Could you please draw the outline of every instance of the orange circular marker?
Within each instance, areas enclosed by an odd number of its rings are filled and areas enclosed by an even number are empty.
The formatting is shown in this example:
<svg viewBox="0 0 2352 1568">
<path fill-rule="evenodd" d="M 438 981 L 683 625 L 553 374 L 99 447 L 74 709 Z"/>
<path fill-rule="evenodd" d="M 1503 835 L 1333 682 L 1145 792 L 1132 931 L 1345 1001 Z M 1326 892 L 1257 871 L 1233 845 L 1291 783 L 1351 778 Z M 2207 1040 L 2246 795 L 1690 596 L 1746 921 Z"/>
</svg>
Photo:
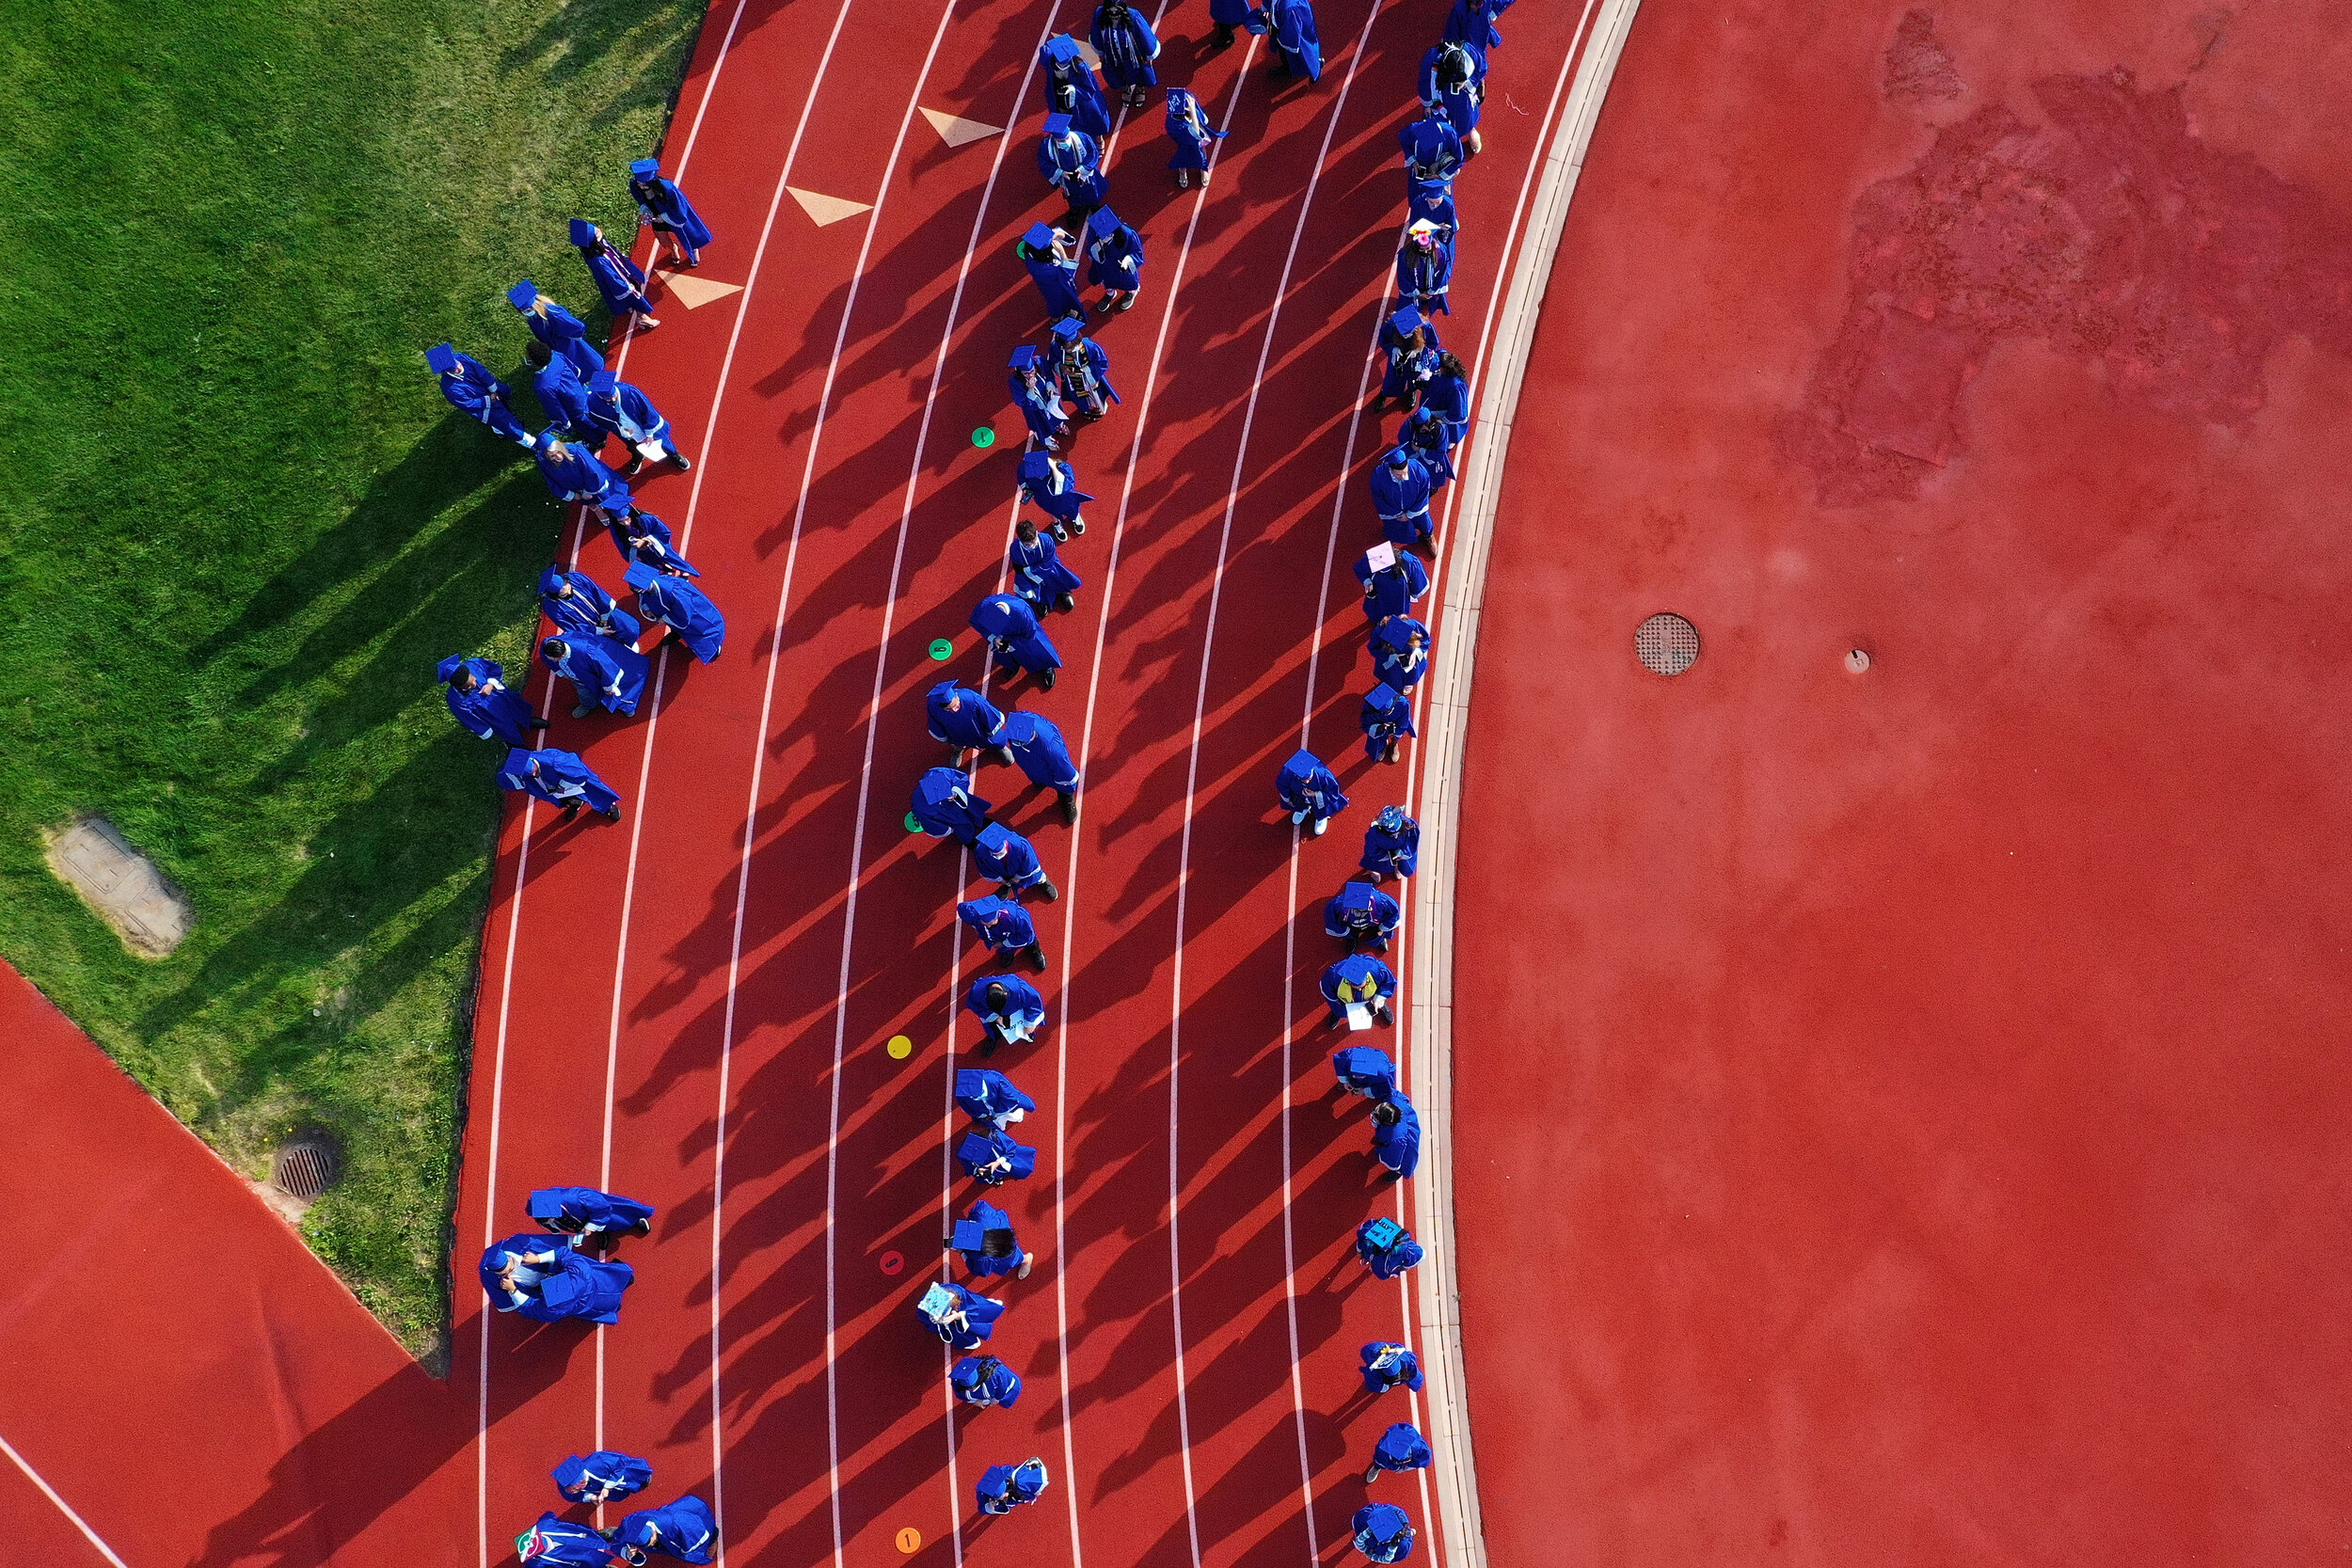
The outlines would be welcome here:
<svg viewBox="0 0 2352 1568">
<path fill-rule="evenodd" d="M 908 1036 L 898 1035 L 891 1037 L 886 1044 L 886 1052 L 892 1058 L 903 1060 L 913 1053 L 914 1043 Z"/>
<path fill-rule="evenodd" d="M 906 1527 L 898 1531 L 895 1540 L 898 1550 L 903 1554 L 912 1554 L 923 1544 L 923 1538 L 919 1530 L 912 1527 Z"/>
<path fill-rule="evenodd" d="M 904 1259 L 901 1254 L 895 1250 L 882 1252 L 878 1260 L 882 1272 L 886 1275 L 895 1276 L 903 1270 Z"/>
</svg>

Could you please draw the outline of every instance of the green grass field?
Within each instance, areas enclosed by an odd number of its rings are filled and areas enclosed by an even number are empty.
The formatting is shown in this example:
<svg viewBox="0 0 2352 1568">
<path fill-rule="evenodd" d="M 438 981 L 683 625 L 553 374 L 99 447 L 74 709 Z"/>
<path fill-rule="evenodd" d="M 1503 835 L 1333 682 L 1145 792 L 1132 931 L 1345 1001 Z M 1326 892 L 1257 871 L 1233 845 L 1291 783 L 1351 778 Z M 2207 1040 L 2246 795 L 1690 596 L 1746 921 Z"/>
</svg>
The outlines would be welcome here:
<svg viewBox="0 0 2352 1568">
<path fill-rule="evenodd" d="M 433 666 L 444 652 L 487 649 L 513 672 L 525 664 L 534 587 L 561 522 L 525 454 L 446 409 L 420 356 L 449 337 L 515 382 L 525 336 L 501 292 L 528 273 L 585 314 L 596 296 L 563 231 L 574 214 L 631 232 L 625 164 L 657 145 L 703 8 L 693 0 L 133 0 L 10 7 L 0 39 L 0 91 L 10 134 L 0 150 L 0 285 L 13 337 L 0 362 L 8 496 L 0 523 L 0 951 L 164 1101 L 249 1176 L 290 1128 L 323 1124 L 343 1146 L 345 1176 L 306 1220 L 309 1240 L 405 1344 L 427 1352 L 446 1321 L 444 1267 L 470 999 L 497 812 L 493 745 L 459 732 L 444 714 Z M 105 814 L 191 895 L 196 928 L 170 959 L 138 960 L 45 869 L 40 832 L 85 809 Z"/>
</svg>

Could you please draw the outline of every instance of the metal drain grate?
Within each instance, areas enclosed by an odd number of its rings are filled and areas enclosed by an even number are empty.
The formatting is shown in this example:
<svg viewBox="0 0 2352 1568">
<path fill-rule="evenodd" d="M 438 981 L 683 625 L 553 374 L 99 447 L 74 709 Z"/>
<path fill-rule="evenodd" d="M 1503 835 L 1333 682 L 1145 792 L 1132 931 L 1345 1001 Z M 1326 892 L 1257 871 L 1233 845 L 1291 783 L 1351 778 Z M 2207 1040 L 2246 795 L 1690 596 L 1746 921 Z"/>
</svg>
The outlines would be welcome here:
<svg viewBox="0 0 2352 1568">
<path fill-rule="evenodd" d="M 307 1201 L 316 1199 L 331 1185 L 336 1176 L 333 1149 L 323 1142 L 299 1142 L 280 1148 L 275 1158 L 271 1181 L 278 1190 L 295 1198 Z"/>
<path fill-rule="evenodd" d="M 1700 652 L 1700 637 L 1693 624 L 1677 613 L 1661 612 L 1645 619 L 1637 629 L 1634 647 L 1641 665 L 1658 674 L 1672 676 L 1685 673 L 1695 663 Z"/>
</svg>

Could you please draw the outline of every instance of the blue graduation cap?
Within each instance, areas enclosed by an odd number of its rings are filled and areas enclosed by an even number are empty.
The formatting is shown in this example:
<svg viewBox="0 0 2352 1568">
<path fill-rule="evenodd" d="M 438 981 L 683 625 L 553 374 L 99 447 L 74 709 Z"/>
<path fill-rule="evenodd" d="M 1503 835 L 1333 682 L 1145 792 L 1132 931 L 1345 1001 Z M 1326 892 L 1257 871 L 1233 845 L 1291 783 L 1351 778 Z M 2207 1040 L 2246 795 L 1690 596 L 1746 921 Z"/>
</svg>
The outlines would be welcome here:
<svg viewBox="0 0 2352 1568">
<path fill-rule="evenodd" d="M 649 182 L 658 175 L 660 166 L 657 158 L 644 158 L 633 162 L 628 166 L 630 174 L 636 179 Z"/>
<path fill-rule="evenodd" d="M 444 341 L 428 349 L 425 356 L 430 369 L 437 373 L 453 372 L 458 369 L 458 357 L 453 344 Z"/>
<path fill-rule="evenodd" d="M 499 778 L 502 787 L 515 788 L 520 787 L 520 781 L 532 772 L 534 763 L 532 752 L 528 748 L 511 747 L 499 770 Z"/>
<path fill-rule="evenodd" d="M 528 310 L 539 296 L 539 292 L 532 280 L 524 278 L 507 292 L 506 298 L 517 310 Z"/>
<path fill-rule="evenodd" d="M 1393 835 L 1401 832 L 1406 820 L 1406 815 L 1401 807 L 1394 805 L 1383 806 L 1375 820 L 1375 825 L 1382 832 Z"/>
<path fill-rule="evenodd" d="M 1025 481 L 1042 481 L 1048 479 L 1052 472 L 1052 458 L 1041 450 L 1031 450 L 1024 454 L 1019 471 L 1019 478 Z"/>
<path fill-rule="evenodd" d="M 629 586 L 642 592 L 659 584 L 660 574 L 641 562 L 632 562 L 626 569 L 625 579 Z M 1384 686 L 1381 689 L 1390 689 Z"/>
<path fill-rule="evenodd" d="M 1088 231 L 1099 238 L 1107 238 L 1121 226 L 1121 220 L 1105 205 L 1095 210 L 1088 221 Z"/>
<path fill-rule="evenodd" d="M 1382 683 L 1375 685 L 1363 700 L 1364 707 L 1384 715 L 1388 714 L 1401 703 L 1409 710 L 1409 701 L 1391 687 Z M 1351 887 L 1370 885 L 1359 883 L 1350 883 Z"/>
<path fill-rule="evenodd" d="M 527 1197 L 527 1213 L 534 1220 L 548 1220 L 560 1217 L 563 1212 L 562 1188 L 534 1189 Z"/>
<path fill-rule="evenodd" d="M 956 1296 L 941 1284 L 932 1282 L 916 1303 L 916 1310 L 925 1317 L 936 1321 L 953 1312 L 958 1305 Z"/>
<path fill-rule="evenodd" d="M 465 661 L 463 656 L 453 655 L 442 658 L 437 667 L 437 678 L 444 683 L 451 681 L 462 667 Z"/>
<path fill-rule="evenodd" d="M 576 217 L 569 220 L 569 235 L 571 243 L 578 246 L 585 246 L 595 245 L 601 237 L 596 226 L 585 219 Z"/>
<path fill-rule="evenodd" d="M 593 373 L 589 380 L 588 390 L 596 396 L 601 398 L 612 395 L 618 385 L 617 372 L 609 369 Z"/>
<path fill-rule="evenodd" d="M 950 1245 L 959 1252 L 978 1252 L 984 1244 L 984 1228 L 977 1220 L 961 1219 L 954 1224 Z"/>
<path fill-rule="evenodd" d="M 1041 52 L 1048 60 L 1057 63 L 1066 63 L 1082 57 L 1077 42 L 1067 34 L 1057 34 L 1043 44 Z"/>
<path fill-rule="evenodd" d="M 1024 234 L 1023 243 L 1032 250 L 1047 250 L 1054 245 L 1057 232 L 1053 225 L 1041 221 L 1032 225 Z"/>
<path fill-rule="evenodd" d="M 568 582 L 568 575 L 559 566 L 549 565 L 543 574 L 537 585 L 541 594 L 555 594 Z M 534 1211 L 533 1217 L 539 1217 Z"/>
<path fill-rule="evenodd" d="M 541 451 L 549 451 L 560 445 L 560 437 L 555 430 L 550 427 L 538 432 L 533 438 L 534 446 Z"/>
<path fill-rule="evenodd" d="M 1057 113 L 1047 117 L 1043 128 L 1045 135 L 1051 138 L 1057 138 L 1072 132 L 1073 128 L 1072 117 L 1064 113 Z"/>
<path fill-rule="evenodd" d="M 1404 1227 L 1393 1219 L 1386 1216 L 1379 1216 L 1363 1223 L 1359 1229 L 1359 1240 L 1375 1249 L 1383 1252 L 1406 1235 Z"/>
<path fill-rule="evenodd" d="M 1052 330 L 1053 337 L 1065 345 L 1084 336 L 1084 324 L 1076 320 L 1065 317 L 1055 324 Z"/>
<path fill-rule="evenodd" d="M 1424 319 L 1415 307 L 1408 305 L 1400 309 L 1391 315 L 1391 324 L 1400 335 L 1408 336 L 1424 325 Z"/>
<path fill-rule="evenodd" d="M 1032 345 L 1024 343 L 1015 349 L 1010 359 L 1009 368 L 1016 370 L 1025 370 L 1035 367 L 1039 360 L 1037 349 Z"/>
<path fill-rule="evenodd" d="M 1383 461 L 1386 466 L 1392 467 L 1406 467 L 1410 461 L 1409 450 L 1404 445 L 1400 444 L 1391 448 L 1384 456 Z"/>
</svg>

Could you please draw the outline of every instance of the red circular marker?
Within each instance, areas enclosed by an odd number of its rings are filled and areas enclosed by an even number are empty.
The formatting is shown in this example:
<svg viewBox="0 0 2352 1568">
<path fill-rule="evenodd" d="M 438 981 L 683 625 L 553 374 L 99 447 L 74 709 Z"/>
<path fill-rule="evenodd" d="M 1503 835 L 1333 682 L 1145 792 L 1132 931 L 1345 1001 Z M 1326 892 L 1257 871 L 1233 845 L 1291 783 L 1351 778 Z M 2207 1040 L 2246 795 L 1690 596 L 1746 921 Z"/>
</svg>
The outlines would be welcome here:
<svg viewBox="0 0 2352 1568">
<path fill-rule="evenodd" d="M 886 1275 L 897 1276 L 904 1268 L 904 1259 L 898 1251 L 891 1250 L 882 1254 L 879 1259 L 880 1270 Z"/>
</svg>

